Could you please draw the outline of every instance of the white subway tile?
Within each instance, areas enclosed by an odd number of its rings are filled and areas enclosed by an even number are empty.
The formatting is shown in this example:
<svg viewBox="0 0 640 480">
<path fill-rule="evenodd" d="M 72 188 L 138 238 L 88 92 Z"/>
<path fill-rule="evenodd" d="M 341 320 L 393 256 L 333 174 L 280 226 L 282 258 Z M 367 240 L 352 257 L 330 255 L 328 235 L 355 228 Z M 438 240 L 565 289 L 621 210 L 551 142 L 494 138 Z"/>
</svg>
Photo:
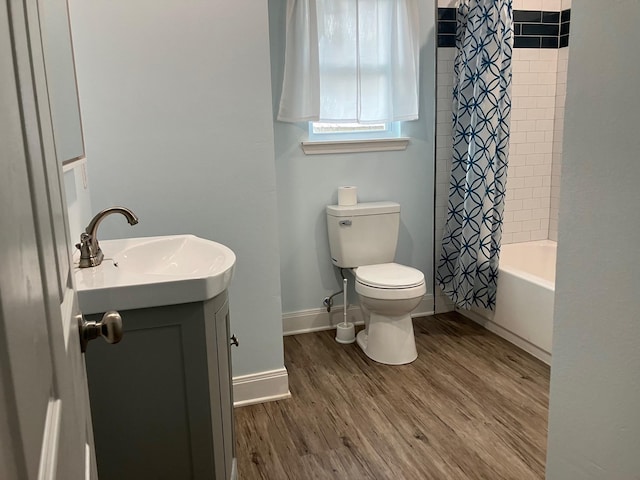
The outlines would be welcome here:
<svg viewBox="0 0 640 480">
<path fill-rule="evenodd" d="M 530 165 L 534 166 L 544 164 L 544 154 L 530 154 L 529 156 L 528 154 L 525 161 L 526 165 Z"/>
<path fill-rule="evenodd" d="M 515 199 L 520 199 L 525 200 L 523 199 L 533 198 L 533 189 L 531 188 L 521 188 L 519 189 L 515 189 L 514 191 L 514 195 Z"/>
<path fill-rule="evenodd" d="M 438 0 L 438 7 L 441 8 L 455 8 L 457 5 L 457 0 Z"/>
<path fill-rule="evenodd" d="M 546 61 L 551 61 L 557 63 L 558 53 L 558 49 L 539 49 L 539 60 Z"/>
<path fill-rule="evenodd" d="M 537 176 L 551 176 L 551 172 L 552 166 L 549 164 L 544 164 L 540 165 L 536 165 L 532 168 L 534 168 L 534 175 Z"/>
<path fill-rule="evenodd" d="M 525 231 L 539 230 L 541 227 L 541 220 L 539 219 L 533 219 L 531 220 L 523 221 L 522 224 L 522 230 Z"/>
<path fill-rule="evenodd" d="M 533 62 L 522 60 L 512 60 L 512 68 L 513 80 L 517 77 L 522 73 L 530 72 L 531 64 Z M 516 51 L 518 50 L 513 50 Z"/>
<path fill-rule="evenodd" d="M 551 142 L 553 145 L 553 150 L 555 153 L 556 149 L 556 145 L 554 141 L 555 133 L 554 131 L 545 131 L 544 134 L 544 139 L 543 141 L 547 142 Z M 554 121 L 554 128 L 555 126 L 555 119 Z"/>
<path fill-rule="evenodd" d="M 524 155 L 533 154 L 535 150 L 535 144 L 531 143 L 523 143 L 519 144 L 513 145 L 518 148 L 516 150 L 517 154 L 522 155 Z M 526 164 L 526 159 L 525 162 Z"/>
<path fill-rule="evenodd" d="M 548 120 L 536 120 L 535 123 L 535 130 L 538 131 L 553 131 L 554 129 L 554 120 L 550 120 L 546 119 Z M 547 152 L 542 152 L 545 153 Z"/>
<path fill-rule="evenodd" d="M 536 73 L 522 72 L 523 73 L 514 74 L 513 79 L 513 85 L 538 85 L 544 83 L 540 81 L 540 76 L 545 74 Z"/>
<path fill-rule="evenodd" d="M 507 182 L 507 188 L 512 188 L 512 189 L 525 187 L 525 177 L 523 177 L 509 176 Z"/>
<path fill-rule="evenodd" d="M 522 232 L 514 232 L 513 235 L 512 239 L 513 243 L 518 243 L 531 241 L 530 231 L 524 231 Z"/>
<path fill-rule="evenodd" d="M 510 135 L 510 143 L 513 144 L 525 143 L 527 140 L 527 136 L 528 132 L 511 132 Z"/>
<path fill-rule="evenodd" d="M 518 122 L 519 124 L 519 130 L 527 132 L 534 131 L 538 130 L 537 129 L 536 125 L 538 121 L 530 120 L 525 120 L 527 121 L 522 121 Z"/>
<path fill-rule="evenodd" d="M 438 72 L 436 82 L 437 80 L 437 85 L 453 85 L 453 78 L 451 74 L 447 73 L 439 73 Z"/>
<path fill-rule="evenodd" d="M 527 10 L 542 10 L 542 0 L 524 0 L 522 4 L 522 9 Z"/>
<path fill-rule="evenodd" d="M 547 208 L 541 208 L 539 209 L 534 209 L 532 212 L 533 218 L 537 218 L 542 219 L 549 218 L 549 209 Z"/>
<path fill-rule="evenodd" d="M 544 142 L 545 140 L 545 132 L 541 131 L 530 131 L 528 132 L 527 133 L 527 142 L 530 143 L 537 143 Z"/>
<path fill-rule="evenodd" d="M 532 99 L 535 103 L 536 104 L 532 107 L 539 108 L 555 108 L 556 106 L 556 98 L 558 97 L 536 97 Z"/>
<path fill-rule="evenodd" d="M 512 96 L 517 97 L 526 97 L 530 96 L 530 87 L 532 86 L 521 84 L 515 84 L 515 82 L 512 86 Z"/>
<path fill-rule="evenodd" d="M 551 85 L 527 85 L 528 91 L 528 95 L 533 97 L 546 96 L 555 96 L 556 92 L 555 84 Z"/>
<path fill-rule="evenodd" d="M 505 211 L 511 211 L 511 212 L 524 209 L 523 208 L 523 200 L 517 199 L 510 199 L 507 201 L 505 201 Z M 511 182 L 510 181 L 509 179 L 507 183 Z"/>
<path fill-rule="evenodd" d="M 503 244 L 504 245 L 513 243 L 513 234 L 511 233 L 504 233 L 504 230 L 502 234 L 501 244 Z"/>
<path fill-rule="evenodd" d="M 520 106 L 522 108 L 538 108 L 537 102 L 537 98 L 535 97 L 524 96 L 522 97 L 518 97 Z"/>
<path fill-rule="evenodd" d="M 564 127 L 563 122 L 555 122 L 554 125 L 554 142 L 563 142 Z"/>
<path fill-rule="evenodd" d="M 529 177 L 534 175 L 534 167 L 532 166 L 528 166 L 524 165 L 526 166 L 519 166 L 514 169 L 514 176 L 517 177 Z"/>
<path fill-rule="evenodd" d="M 558 83 L 555 90 L 555 94 L 559 96 L 566 96 L 566 84 L 564 83 Z M 531 85 L 529 88 L 531 89 Z"/>
<path fill-rule="evenodd" d="M 534 231 L 530 231 L 530 241 L 545 240 L 548 238 L 548 231 L 546 230 L 538 230 Z"/>
<path fill-rule="evenodd" d="M 556 76 L 556 83 L 560 83 L 565 84 L 567 83 L 567 65 L 563 65 L 558 67 L 559 69 L 557 73 Z M 560 68 L 561 68 L 563 69 L 561 71 Z"/>
<path fill-rule="evenodd" d="M 522 49 L 520 52 L 520 60 L 540 60 L 540 52 L 544 49 Z"/>
<path fill-rule="evenodd" d="M 532 72 L 547 73 L 552 73 L 555 75 L 557 71 L 557 61 L 549 60 L 540 60 L 538 61 L 531 61 L 529 67 L 528 71 Z"/>
<path fill-rule="evenodd" d="M 537 199 L 540 201 L 539 206 L 540 204 L 540 208 L 549 208 L 550 204 L 550 197 L 545 197 L 547 198 L 543 198 Z"/>
<path fill-rule="evenodd" d="M 537 80 L 537 84 L 550 85 L 555 85 L 556 83 L 556 79 L 557 75 L 555 71 L 550 73 L 536 73 L 537 77 L 538 76 Z"/>
<path fill-rule="evenodd" d="M 528 199 L 523 199 L 523 203 L 522 208 L 524 209 L 528 209 L 547 208 L 542 204 L 542 200 L 539 198 L 532 198 Z"/>
<path fill-rule="evenodd" d="M 450 111 L 442 110 L 436 112 L 436 122 L 439 124 L 451 123 L 451 117 L 452 115 Z"/>
<path fill-rule="evenodd" d="M 547 217 L 545 218 L 541 218 L 540 221 L 540 228 L 543 229 L 547 229 L 548 231 L 549 223 L 549 218 Z"/>
<path fill-rule="evenodd" d="M 526 112 L 526 119 L 529 120 L 543 120 L 547 118 L 546 115 L 546 109 L 542 109 L 535 108 L 531 109 L 527 109 Z"/>
<path fill-rule="evenodd" d="M 511 119 L 512 121 L 517 120 L 527 120 L 528 109 L 518 109 L 516 108 L 511 110 Z"/>
<path fill-rule="evenodd" d="M 525 187 L 542 187 L 543 185 L 542 176 L 537 176 L 533 176 L 525 177 L 524 179 Z"/>
<path fill-rule="evenodd" d="M 514 212 L 514 221 L 527 221 L 532 219 L 532 211 L 530 210 L 520 210 Z"/>
<path fill-rule="evenodd" d="M 437 85 L 436 90 L 438 99 L 446 99 L 450 101 L 444 103 L 444 105 L 448 103 L 450 110 L 451 108 L 453 93 L 451 85 Z M 440 100 L 437 101 L 440 103 Z"/>
<path fill-rule="evenodd" d="M 511 222 L 507 223 L 503 223 L 503 233 L 514 233 L 521 232 L 522 230 L 522 222 Z"/>
<path fill-rule="evenodd" d="M 509 171 L 511 171 L 513 167 L 526 165 L 526 156 L 517 154 L 512 152 L 510 148 L 509 159 L 508 161 L 509 165 Z"/>
<path fill-rule="evenodd" d="M 550 187 L 537 187 L 532 189 L 532 197 L 535 198 L 549 198 L 550 196 Z"/>
<path fill-rule="evenodd" d="M 441 47 L 437 49 L 437 55 L 438 59 L 449 60 L 454 60 L 456 55 L 456 50 L 457 49 L 448 47 L 449 48 Z"/>
</svg>

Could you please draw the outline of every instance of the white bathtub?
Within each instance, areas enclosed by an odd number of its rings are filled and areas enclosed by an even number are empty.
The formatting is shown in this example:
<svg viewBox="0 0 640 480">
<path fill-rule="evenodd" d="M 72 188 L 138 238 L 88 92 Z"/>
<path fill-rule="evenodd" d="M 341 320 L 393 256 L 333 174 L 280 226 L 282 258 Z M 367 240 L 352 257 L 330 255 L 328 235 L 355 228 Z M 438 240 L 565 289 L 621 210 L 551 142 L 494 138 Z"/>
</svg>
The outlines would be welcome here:
<svg viewBox="0 0 640 480">
<path fill-rule="evenodd" d="M 530 242 L 503 245 L 501 249 L 496 306 L 495 312 L 475 307 L 470 311 L 460 310 L 460 312 L 550 365 L 551 357 L 555 284 L 556 242 L 546 240 Z"/>
</svg>

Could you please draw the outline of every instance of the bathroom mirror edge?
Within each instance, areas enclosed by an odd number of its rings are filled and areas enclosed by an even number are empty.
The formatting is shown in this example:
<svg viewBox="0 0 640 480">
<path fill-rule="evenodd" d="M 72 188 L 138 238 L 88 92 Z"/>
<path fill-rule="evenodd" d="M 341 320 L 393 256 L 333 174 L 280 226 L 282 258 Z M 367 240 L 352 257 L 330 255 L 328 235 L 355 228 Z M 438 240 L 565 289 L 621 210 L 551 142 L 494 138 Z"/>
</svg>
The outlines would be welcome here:
<svg viewBox="0 0 640 480">
<path fill-rule="evenodd" d="M 38 6 L 48 90 L 56 149 L 56 153 L 59 163 L 65 166 L 84 158 L 85 152 L 75 68 L 70 19 L 67 0 L 38 0 Z"/>
</svg>

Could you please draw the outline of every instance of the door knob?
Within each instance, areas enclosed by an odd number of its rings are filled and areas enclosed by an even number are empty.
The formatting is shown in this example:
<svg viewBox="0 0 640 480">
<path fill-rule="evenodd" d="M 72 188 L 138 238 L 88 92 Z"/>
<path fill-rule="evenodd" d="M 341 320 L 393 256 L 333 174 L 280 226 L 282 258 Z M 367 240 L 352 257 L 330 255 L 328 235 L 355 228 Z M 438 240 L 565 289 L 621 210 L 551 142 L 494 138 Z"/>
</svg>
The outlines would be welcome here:
<svg viewBox="0 0 640 480">
<path fill-rule="evenodd" d="M 86 353 L 87 343 L 101 335 L 105 341 L 111 344 L 117 343 L 121 340 L 123 335 L 122 320 L 120 314 L 116 311 L 107 311 L 99 322 L 85 320 L 82 314 L 78 316 L 79 331 L 80 337 L 81 351 Z"/>
<path fill-rule="evenodd" d="M 239 343 L 237 337 L 234 335 L 232 335 L 230 343 L 230 345 L 237 346 L 235 347 L 239 346 Z"/>
</svg>

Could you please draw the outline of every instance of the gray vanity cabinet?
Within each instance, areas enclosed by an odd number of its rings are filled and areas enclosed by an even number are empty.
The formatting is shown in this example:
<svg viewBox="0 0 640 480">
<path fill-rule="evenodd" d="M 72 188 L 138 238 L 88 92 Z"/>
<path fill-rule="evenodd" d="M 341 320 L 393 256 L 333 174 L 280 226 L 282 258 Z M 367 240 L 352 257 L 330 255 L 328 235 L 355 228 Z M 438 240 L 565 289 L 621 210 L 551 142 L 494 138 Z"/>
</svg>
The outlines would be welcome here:
<svg viewBox="0 0 640 480">
<path fill-rule="evenodd" d="M 112 345 L 93 341 L 85 352 L 99 475 L 100 480 L 191 479 L 230 479 L 235 473 L 235 451 L 234 438 L 228 300 L 226 291 L 210 301 L 125 311 L 121 311 L 125 335 L 120 343 Z M 102 315 L 88 316 L 99 320 Z"/>
</svg>

